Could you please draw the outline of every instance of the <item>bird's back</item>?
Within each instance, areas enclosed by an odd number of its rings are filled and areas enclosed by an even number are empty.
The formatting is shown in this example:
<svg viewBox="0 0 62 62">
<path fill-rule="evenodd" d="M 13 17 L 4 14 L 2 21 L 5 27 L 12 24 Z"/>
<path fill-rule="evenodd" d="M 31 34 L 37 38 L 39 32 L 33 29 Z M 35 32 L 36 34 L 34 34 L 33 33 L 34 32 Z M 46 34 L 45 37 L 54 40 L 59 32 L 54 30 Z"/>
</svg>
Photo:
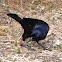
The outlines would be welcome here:
<svg viewBox="0 0 62 62">
<path fill-rule="evenodd" d="M 47 28 L 49 28 L 48 24 L 45 22 L 41 20 L 38 20 L 39 19 L 23 18 L 23 25 L 22 26 L 23 28 L 28 31 L 32 31 L 34 27 L 36 27 L 36 25 L 39 25 L 39 24 L 42 25 L 42 28 L 46 27 L 45 28 L 47 27 Z M 38 27 L 38 26 L 37 27 Z"/>
</svg>

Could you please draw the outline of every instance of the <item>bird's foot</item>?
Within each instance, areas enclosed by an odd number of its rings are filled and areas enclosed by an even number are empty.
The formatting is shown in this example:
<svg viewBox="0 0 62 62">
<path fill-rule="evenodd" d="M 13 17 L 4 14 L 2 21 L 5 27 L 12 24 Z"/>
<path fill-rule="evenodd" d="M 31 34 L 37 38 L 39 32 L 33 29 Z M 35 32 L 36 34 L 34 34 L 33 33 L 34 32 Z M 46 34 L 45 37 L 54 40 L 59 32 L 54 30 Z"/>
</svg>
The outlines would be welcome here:
<svg viewBox="0 0 62 62">
<path fill-rule="evenodd" d="M 30 47 L 28 43 L 24 41 L 25 43 L 25 47 L 31 50 L 32 51 L 36 51 L 36 50 Z"/>
<path fill-rule="evenodd" d="M 29 50 L 33 51 L 37 51 L 36 50 L 30 47 L 31 46 L 26 46 Z"/>
<path fill-rule="evenodd" d="M 32 48 L 29 50 L 33 51 L 37 51 L 35 49 Z"/>
<path fill-rule="evenodd" d="M 44 48 L 43 50 L 45 50 L 52 51 L 52 50 L 48 48 L 49 49 L 45 48 L 47 49 Z"/>
<path fill-rule="evenodd" d="M 50 49 L 45 49 L 51 51 L 53 50 Z"/>
</svg>

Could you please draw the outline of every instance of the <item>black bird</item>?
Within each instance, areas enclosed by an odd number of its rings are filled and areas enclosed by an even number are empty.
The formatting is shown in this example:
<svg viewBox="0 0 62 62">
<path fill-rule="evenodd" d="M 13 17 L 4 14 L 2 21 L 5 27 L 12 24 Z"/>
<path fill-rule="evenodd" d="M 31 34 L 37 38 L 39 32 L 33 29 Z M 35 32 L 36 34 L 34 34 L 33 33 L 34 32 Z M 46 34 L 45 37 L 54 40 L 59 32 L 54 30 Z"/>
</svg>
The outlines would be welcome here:
<svg viewBox="0 0 62 62">
<path fill-rule="evenodd" d="M 23 41 L 25 41 L 26 38 L 30 37 L 30 40 L 28 42 L 32 40 L 32 41 L 36 41 L 42 48 L 43 46 L 44 51 L 46 49 L 43 45 L 39 43 L 39 39 L 40 40 L 46 39 L 45 38 L 49 30 L 49 25 L 47 23 L 42 20 L 34 19 L 29 18 L 25 18 L 21 19 L 18 15 L 11 13 L 6 14 L 11 17 L 20 23 L 24 30 L 24 32 L 22 36 L 23 37 Z M 31 48 L 30 47 L 27 43 L 28 48 L 30 48 L 31 50 L 35 50 Z"/>
</svg>

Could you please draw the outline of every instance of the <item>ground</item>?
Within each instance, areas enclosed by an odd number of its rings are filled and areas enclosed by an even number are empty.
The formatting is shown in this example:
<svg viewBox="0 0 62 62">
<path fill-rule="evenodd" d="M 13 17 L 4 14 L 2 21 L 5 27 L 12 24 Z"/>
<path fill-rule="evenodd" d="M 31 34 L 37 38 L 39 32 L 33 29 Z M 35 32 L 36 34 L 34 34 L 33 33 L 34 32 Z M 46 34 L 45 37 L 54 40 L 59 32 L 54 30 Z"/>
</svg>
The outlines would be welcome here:
<svg viewBox="0 0 62 62">
<path fill-rule="evenodd" d="M 53 1 L 48 0 L 48 1 L 46 0 L 42 1 L 44 0 L 39 1 L 41 0 L 22 0 L 24 1 L 16 0 L 10 0 L 4 1 L 6 0 L 1 0 L 0 3 L 0 62 L 62 62 L 62 1 L 60 0 L 51 0 Z M 21 25 L 13 19 L 12 19 L 9 17 L 7 15 L 8 12 L 10 12 L 18 14 L 20 17 L 21 18 L 25 17 L 27 18 L 31 18 L 43 20 L 49 24 L 50 28 L 50 29 L 45 39 L 40 41 L 40 43 L 41 43 L 48 48 L 52 49 L 52 51 L 44 50 L 40 47 L 39 46 L 36 42 L 32 41 L 32 43 L 30 43 L 31 47 L 36 49 L 36 51 L 31 51 L 27 48 L 26 47 L 22 47 L 20 51 L 16 49 L 18 48 L 17 44 L 18 46 L 21 42 L 25 43 L 22 40 L 22 35 L 24 31 Z M 57 47 L 56 43 L 58 40 L 61 44 L 58 46 Z M 27 38 L 26 42 L 28 40 Z"/>
</svg>

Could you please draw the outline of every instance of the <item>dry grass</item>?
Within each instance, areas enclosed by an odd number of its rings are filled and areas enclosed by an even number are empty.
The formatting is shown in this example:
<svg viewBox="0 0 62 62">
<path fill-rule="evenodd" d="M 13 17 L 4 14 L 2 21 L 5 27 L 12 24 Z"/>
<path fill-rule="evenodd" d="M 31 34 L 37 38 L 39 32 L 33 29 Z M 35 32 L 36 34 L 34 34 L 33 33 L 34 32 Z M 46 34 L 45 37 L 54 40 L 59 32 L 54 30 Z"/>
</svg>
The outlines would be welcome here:
<svg viewBox="0 0 62 62">
<path fill-rule="evenodd" d="M 19 0 L 7 0 L 3 2 L 3 0 L 0 1 L 1 2 L 0 5 L 0 62 L 62 62 L 62 7 L 61 9 L 62 5 L 61 0 L 58 0 L 54 1 L 54 0 L 50 1 L 48 0 L 49 1 L 44 0 L 46 1 L 34 0 L 36 1 L 32 0 L 28 1 L 29 0 L 23 0 L 22 2 Z M 49 32 L 45 40 L 39 41 L 46 46 L 48 48 L 52 49 L 52 51 L 47 51 L 41 50 L 43 49 L 38 46 L 40 45 L 38 45 L 34 42 L 36 44 L 33 44 L 33 42 L 30 44 L 32 47 L 36 49 L 37 50 L 33 52 L 24 47 L 20 50 L 20 55 L 18 52 L 17 54 L 16 45 L 15 47 L 14 43 L 16 40 L 18 45 L 19 44 L 22 38 L 23 30 L 23 29 L 20 24 L 6 15 L 9 11 L 13 13 L 14 13 L 18 14 L 22 19 L 23 17 L 30 18 L 34 18 L 43 20 L 49 24 L 50 28 Z M 57 41 L 58 39 L 61 43 L 60 47 L 59 47 L 55 44 Z M 40 3 L 41 2 L 43 3 Z"/>
</svg>

